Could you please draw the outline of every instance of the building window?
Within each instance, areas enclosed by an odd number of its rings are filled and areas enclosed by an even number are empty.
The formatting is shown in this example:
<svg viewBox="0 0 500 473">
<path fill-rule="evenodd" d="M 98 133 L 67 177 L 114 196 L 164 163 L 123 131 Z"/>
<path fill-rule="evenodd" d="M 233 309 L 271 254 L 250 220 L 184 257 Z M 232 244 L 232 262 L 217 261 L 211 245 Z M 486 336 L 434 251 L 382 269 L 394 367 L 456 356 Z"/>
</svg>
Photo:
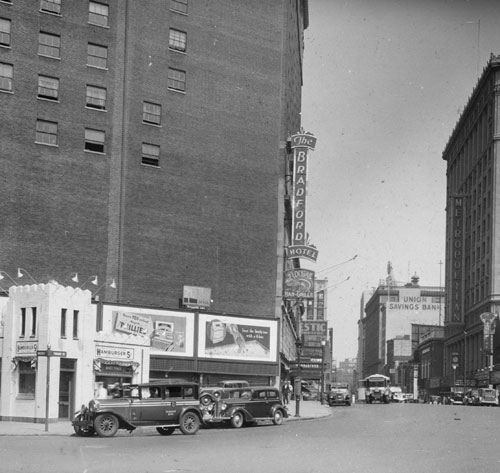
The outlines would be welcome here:
<svg viewBox="0 0 500 473">
<path fill-rule="evenodd" d="M 67 318 L 66 320 L 67 314 L 67 310 L 66 308 L 62 308 L 61 311 L 61 327 L 60 334 L 61 338 L 66 338 L 66 326 Z"/>
<path fill-rule="evenodd" d="M 0 63 L 0 90 L 5 91 L 12 91 L 13 68 L 12 64 Z"/>
<path fill-rule="evenodd" d="M 142 164 L 159 167 L 160 148 L 159 146 L 145 143 L 142 143 Z"/>
<path fill-rule="evenodd" d="M 74 310 L 73 313 L 73 338 L 76 339 L 78 338 L 78 332 L 79 334 L 78 328 L 79 312 L 78 310 Z"/>
<path fill-rule="evenodd" d="M 169 36 L 169 48 L 177 51 L 186 52 L 187 35 L 186 33 L 175 29 L 170 29 Z"/>
<path fill-rule="evenodd" d="M 86 106 L 92 108 L 102 110 L 106 110 L 106 89 L 104 88 L 93 86 L 87 86 L 86 101 Z"/>
<path fill-rule="evenodd" d="M 107 67 L 107 47 L 89 43 L 88 46 L 87 65 L 93 67 L 101 68 L 106 69 Z"/>
<path fill-rule="evenodd" d="M 108 27 L 108 19 L 109 9 L 108 5 L 96 2 L 90 1 L 89 4 L 89 18 L 88 22 L 99 26 Z"/>
<path fill-rule="evenodd" d="M 48 33 L 40 32 L 39 37 L 39 45 L 38 54 L 45 56 L 56 58 L 60 58 L 60 36 Z"/>
<path fill-rule="evenodd" d="M 51 13 L 60 15 L 61 11 L 61 0 L 41 0 L 40 5 L 40 10 L 43 12 Z"/>
<path fill-rule="evenodd" d="M 59 80 L 55 78 L 40 75 L 38 78 L 38 97 L 50 100 L 58 100 Z"/>
<path fill-rule="evenodd" d="M 7 19 L 1 18 L 0 19 L 0 45 L 3 46 L 10 46 L 11 42 L 11 21 Z"/>
<path fill-rule="evenodd" d="M 31 328 L 31 332 L 30 337 L 34 337 L 36 336 L 37 322 L 37 308 L 35 307 L 31 307 L 32 311 Z"/>
<path fill-rule="evenodd" d="M 58 125 L 57 123 L 43 120 L 37 120 L 36 127 L 36 142 L 38 143 L 50 145 L 57 146 L 57 139 Z"/>
<path fill-rule="evenodd" d="M 160 125 L 161 123 L 161 105 L 145 102 L 143 104 L 143 122 L 151 124 Z"/>
<path fill-rule="evenodd" d="M 20 334 L 20 338 L 23 337 L 25 337 L 26 333 L 26 308 L 21 308 Z"/>
<path fill-rule="evenodd" d="M 35 397 L 35 393 L 36 371 L 34 367 L 31 362 L 27 361 L 19 361 L 18 365 L 19 379 L 19 396 L 23 398 L 27 398 L 31 399 Z"/>
<path fill-rule="evenodd" d="M 185 92 L 186 86 L 185 81 L 186 83 L 186 73 L 183 71 L 171 68 L 168 68 L 168 80 L 167 85 L 169 89 Z"/>
<path fill-rule="evenodd" d="M 174 11 L 187 14 L 188 0 L 170 0 L 170 9 Z"/>
<path fill-rule="evenodd" d="M 85 150 L 93 152 L 104 153 L 105 151 L 105 132 L 91 129 L 85 129 Z"/>
</svg>

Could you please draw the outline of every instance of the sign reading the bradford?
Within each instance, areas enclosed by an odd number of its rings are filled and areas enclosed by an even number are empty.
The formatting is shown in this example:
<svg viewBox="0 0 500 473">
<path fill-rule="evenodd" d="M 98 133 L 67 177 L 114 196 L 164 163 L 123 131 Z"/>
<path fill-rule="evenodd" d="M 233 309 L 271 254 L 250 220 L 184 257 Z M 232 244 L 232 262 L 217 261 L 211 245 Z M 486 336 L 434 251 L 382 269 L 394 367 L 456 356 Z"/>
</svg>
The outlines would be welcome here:
<svg viewBox="0 0 500 473">
<path fill-rule="evenodd" d="M 112 319 L 112 325 L 115 331 L 138 337 L 141 343 L 145 342 L 151 346 L 151 354 L 156 355 L 160 354 L 174 356 L 193 356 L 194 350 L 194 317 L 192 313 L 150 309 L 134 308 L 113 308 L 105 307 L 102 314 Z"/>
<path fill-rule="evenodd" d="M 303 269 L 292 269 L 285 271 L 284 292 L 284 297 L 289 299 L 298 298 L 314 298 L 314 271 Z"/>
<path fill-rule="evenodd" d="M 306 193 L 307 171 L 307 159 L 309 150 L 314 150 L 316 143 L 316 139 L 313 134 L 301 132 L 291 137 L 292 142 L 291 146 L 294 151 L 293 186 L 292 245 L 288 247 L 288 258 L 305 258 L 314 261 L 317 259 L 318 253 L 315 247 L 310 245 L 307 240 L 306 225 Z"/>
<path fill-rule="evenodd" d="M 198 352 L 200 357 L 228 359 L 246 361 L 264 361 L 275 362 L 277 358 L 277 320 L 259 320 L 236 317 L 199 314 L 199 341 Z"/>
</svg>

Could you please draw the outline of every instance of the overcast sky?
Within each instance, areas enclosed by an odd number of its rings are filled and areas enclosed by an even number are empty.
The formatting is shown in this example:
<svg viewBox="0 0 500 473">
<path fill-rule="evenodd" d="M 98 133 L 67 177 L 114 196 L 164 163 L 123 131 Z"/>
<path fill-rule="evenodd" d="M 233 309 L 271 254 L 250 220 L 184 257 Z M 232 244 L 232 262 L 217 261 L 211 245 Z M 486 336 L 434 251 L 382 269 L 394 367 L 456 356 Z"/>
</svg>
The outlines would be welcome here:
<svg viewBox="0 0 500 473">
<path fill-rule="evenodd" d="M 445 243 L 446 165 L 442 153 L 458 118 L 492 53 L 500 56 L 500 1 L 493 0 L 309 0 L 310 25 L 305 34 L 304 75 L 302 114 L 302 126 L 318 138 L 316 150 L 310 153 L 308 172 L 307 229 L 320 254 L 316 263 L 302 262 L 303 266 L 316 271 L 318 278 L 327 277 L 329 281 L 328 308 L 330 325 L 334 330 L 334 356 L 340 360 L 357 355 L 357 324 L 360 314 L 360 300 L 363 290 L 375 287 L 387 276 L 387 262 L 391 260 L 396 280 L 405 283 L 417 272 L 421 285 L 439 285 L 444 279 Z M 356 259 L 342 264 L 357 255 Z"/>
</svg>

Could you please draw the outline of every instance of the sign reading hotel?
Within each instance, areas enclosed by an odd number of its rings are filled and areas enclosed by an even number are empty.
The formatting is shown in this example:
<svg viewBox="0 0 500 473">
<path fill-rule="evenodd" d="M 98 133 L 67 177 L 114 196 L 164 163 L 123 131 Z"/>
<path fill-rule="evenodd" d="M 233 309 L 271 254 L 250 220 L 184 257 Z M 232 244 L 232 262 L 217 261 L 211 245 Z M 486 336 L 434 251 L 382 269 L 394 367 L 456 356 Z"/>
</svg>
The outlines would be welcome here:
<svg viewBox="0 0 500 473">
<path fill-rule="evenodd" d="M 293 184 L 293 194 L 292 207 L 293 211 L 292 220 L 292 243 L 287 249 L 287 255 L 288 259 L 299 258 L 304 258 L 315 262 L 317 260 L 318 252 L 316 248 L 309 244 L 306 229 L 306 194 L 307 172 L 307 160 L 309 150 L 314 150 L 316 143 L 316 139 L 313 134 L 302 132 L 291 136 L 291 146 L 294 151 Z"/>
<path fill-rule="evenodd" d="M 285 271 L 284 292 L 284 297 L 288 299 L 305 298 L 314 298 L 314 278 L 315 274 L 314 271 L 303 269 L 291 269 Z"/>
</svg>

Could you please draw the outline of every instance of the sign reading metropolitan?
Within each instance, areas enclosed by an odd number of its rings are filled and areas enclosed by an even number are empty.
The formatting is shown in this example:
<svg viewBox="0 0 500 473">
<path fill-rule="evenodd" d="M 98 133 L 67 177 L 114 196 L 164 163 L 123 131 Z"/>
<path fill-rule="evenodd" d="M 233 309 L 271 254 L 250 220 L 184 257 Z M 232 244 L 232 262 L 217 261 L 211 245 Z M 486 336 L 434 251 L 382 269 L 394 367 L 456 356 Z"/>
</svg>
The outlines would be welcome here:
<svg viewBox="0 0 500 473">
<path fill-rule="evenodd" d="M 293 184 L 293 197 L 292 206 L 293 210 L 292 219 L 292 243 L 287 249 L 287 256 L 289 259 L 298 258 L 305 258 L 315 262 L 318 255 L 317 249 L 313 246 L 309 245 L 306 229 L 306 194 L 307 172 L 307 160 L 309 151 L 314 150 L 316 143 L 316 139 L 314 135 L 302 131 L 291 137 L 291 146 L 294 151 Z"/>
</svg>

